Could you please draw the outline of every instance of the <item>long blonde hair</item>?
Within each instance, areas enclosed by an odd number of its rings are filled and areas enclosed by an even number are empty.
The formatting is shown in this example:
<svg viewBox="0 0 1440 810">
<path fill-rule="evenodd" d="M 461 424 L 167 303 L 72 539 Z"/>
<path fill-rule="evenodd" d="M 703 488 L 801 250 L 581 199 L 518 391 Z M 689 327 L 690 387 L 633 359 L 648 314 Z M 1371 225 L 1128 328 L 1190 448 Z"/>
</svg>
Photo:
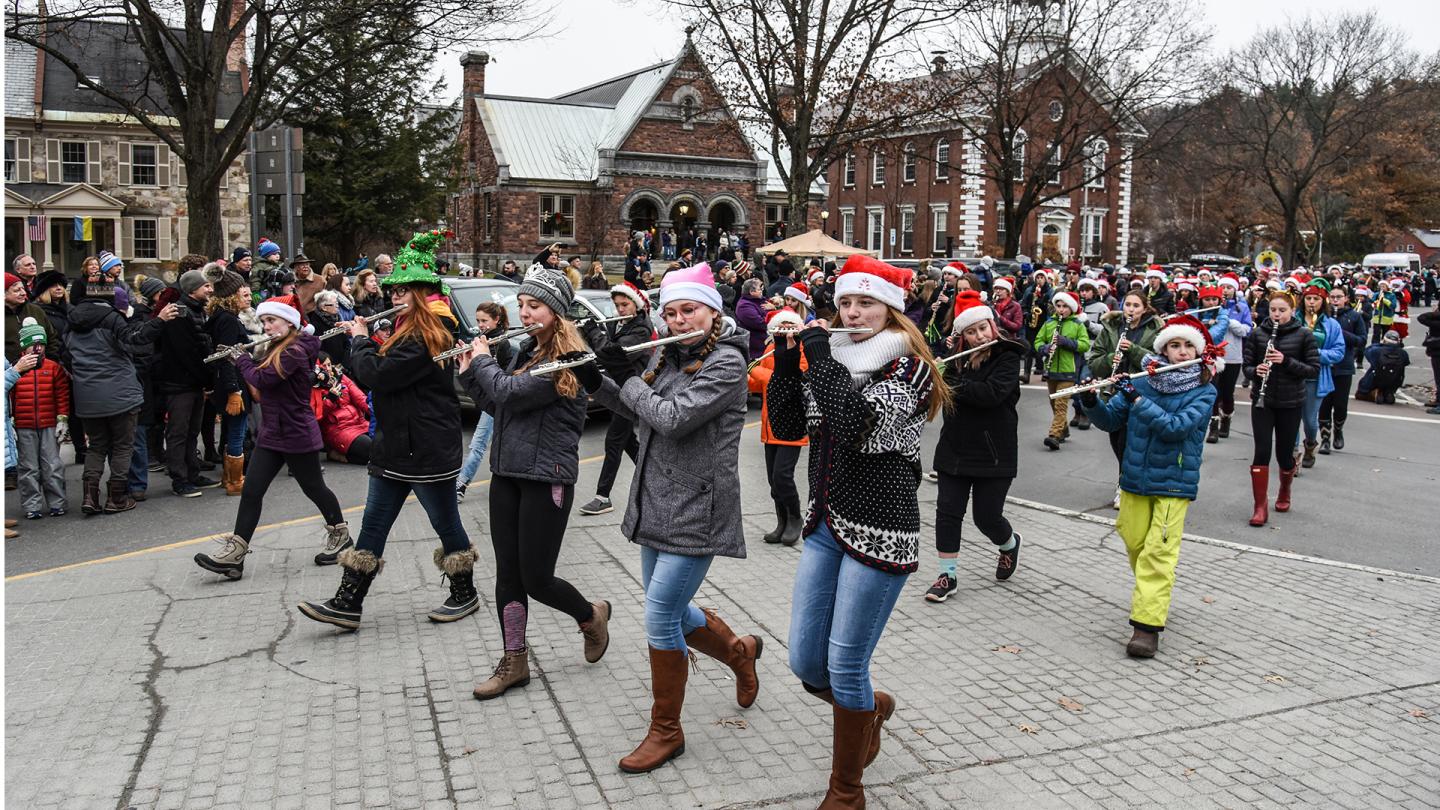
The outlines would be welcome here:
<svg viewBox="0 0 1440 810">
<path fill-rule="evenodd" d="M 258 364 L 259 369 L 274 366 L 278 374 L 282 379 L 286 376 L 283 366 L 279 364 L 279 359 L 288 348 L 297 341 L 300 332 L 292 327 L 290 331 L 283 337 L 270 343 L 266 356 Z"/>
<path fill-rule="evenodd" d="M 553 362 L 563 355 L 586 350 L 586 345 L 572 322 L 557 314 L 555 320 L 551 328 L 539 331 L 536 335 L 537 344 L 535 351 L 525 364 L 515 370 L 512 374 L 528 373 L 529 368 L 540 363 Z M 577 397 L 580 391 L 580 384 L 575 374 L 570 369 L 563 369 L 549 375 L 558 394 L 566 399 Z"/>
<path fill-rule="evenodd" d="M 933 420 L 942 411 L 951 407 L 953 397 L 950 388 L 943 382 L 938 364 L 923 335 L 911 320 L 893 308 L 886 306 L 887 318 L 884 330 L 897 330 L 905 336 L 910 354 L 915 356 L 926 365 L 932 378 L 932 384 L 927 403 L 927 421 Z M 831 326 L 839 327 L 844 325 L 838 312 L 831 320 Z"/>
</svg>

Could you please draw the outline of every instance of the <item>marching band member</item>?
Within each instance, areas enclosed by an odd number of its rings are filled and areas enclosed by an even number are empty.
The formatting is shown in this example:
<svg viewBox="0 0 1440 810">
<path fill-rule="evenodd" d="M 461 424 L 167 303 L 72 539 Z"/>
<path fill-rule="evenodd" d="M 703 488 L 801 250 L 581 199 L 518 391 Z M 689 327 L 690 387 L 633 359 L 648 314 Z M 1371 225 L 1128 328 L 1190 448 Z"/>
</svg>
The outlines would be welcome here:
<svg viewBox="0 0 1440 810">
<path fill-rule="evenodd" d="M 1230 310 L 1223 305 L 1224 293 L 1218 286 L 1208 286 L 1198 289 L 1199 307 L 1203 311 L 1194 314 L 1206 329 L 1214 345 L 1227 345 L 1224 351 L 1228 351 L 1227 337 L 1230 333 Z M 1212 377 L 1212 383 L 1216 386 L 1217 398 L 1210 418 L 1206 442 L 1211 444 L 1218 443 L 1220 437 L 1221 405 L 1226 393 L 1221 387 L 1221 378 L 1231 371 L 1227 366 Z M 1233 381 L 1235 377 L 1231 376 L 1230 399 L 1230 412 L 1233 412 Z M 1238 368 L 1234 372 L 1238 376 Z"/>
<path fill-rule="evenodd" d="M 1214 380 L 1218 394 L 1214 416 L 1220 417 L 1215 436 L 1219 439 L 1229 438 L 1234 409 L 1234 399 L 1235 389 L 1243 368 L 1244 341 L 1255 326 L 1251 309 L 1239 294 L 1241 281 L 1235 273 L 1227 273 L 1220 276 L 1217 283 L 1222 296 L 1222 304 L 1228 316 L 1227 326 L 1228 334 L 1224 339 L 1224 367 Z"/>
<path fill-rule="evenodd" d="M 1306 284 L 1303 294 L 1303 326 L 1312 332 L 1317 346 L 1320 365 L 1318 377 L 1306 381 L 1302 416 L 1304 437 L 1302 467 L 1308 469 L 1314 466 L 1319 442 L 1319 417 L 1321 402 L 1335 389 L 1332 367 L 1341 362 L 1347 353 L 1344 333 L 1338 321 L 1331 317 L 1328 299 L 1330 285 L 1327 280 L 1318 278 Z"/>
<path fill-rule="evenodd" d="M 1093 343 L 1087 358 L 1087 365 L 1095 376 L 1103 378 L 1119 373 L 1129 373 L 1139 370 L 1150 346 L 1162 325 L 1159 315 L 1149 306 L 1148 296 L 1139 288 L 1129 291 L 1125 294 L 1119 311 L 1108 313 L 1101 318 L 1102 331 Z M 1118 466 L 1123 464 L 1127 433 L 1123 424 L 1106 433 Z M 1121 491 L 1118 484 L 1111 507 L 1119 509 Z M 1100 396 L 1107 397 L 1113 392 L 1106 390 L 1100 392 Z"/>
<path fill-rule="evenodd" d="M 650 341 L 655 335 L 648 316 L 649 298 L 629 282 L 622 282 L 610 288 L 611 297 L 616 307 L 618 316 L 627 320 L 608 324 L 590 323 L 584 330 L 586 341 L 594 352 L 612 344 L 623 347 Z M 630 456 L 632 463 L 637 459 L 638 447 L 633 422 L 618 412 L 612 412 L 605 436 L 604 455 L 594 498 L 578 510 L 583 515 L 598 515 L 613 511 L 610 494 L 620 467 L 622 454 Z M 634 352 L 623 356 L 628 369 L 606 370 L 613 378 L 617 373 L 629 376 L 644 371 L 650 352 Z"/>
<path fill-rule="evenodd" d="M 1082 358 L 1090 347 L 1090 336 L 1085 324 L 1077 315 L 1080 310 L 1079 297 L 1074 293 L 1060 290 L 1050 298 L 1054 314 L 1040 329 L 1034 341 L 1034 349 L 1042 354 L 1048 390 L 1052 393 L 1073 384 L 1079 377 Z M 1043 444 L 1051 450 L 1058 450 L 1061 443 L 1070 436 L 1067 421 L 1069 397 L 1052 400 L 1052 423 Z"/>
<path fill-rule="evenodd" d="M 1254 505 L 1250 526 L 1264 526 L 1268 519 L 1268 482 L 1272 447 L 1280 469 L 1280 482 L 1275 504 L 1276 512 L 1289 512 L 1296 461 L 1293 451 L 1299 433 L 1306 390 L 1305 381 L 1318 377 L 1320 366 L 1319 352 L 1313 331 L 1301 327 L 1291 294 L 1277 289 L 1268 295 L 1268 316 L 1251 333 L 1245 345 L 1243 374 L 1251 380 L 1251 422 L 1255 449 L 1250 470 Z"/>
<path fill-rule="evenodd" d="M 459 355 L 461 382 L 479 405 L 495 417 L 495 443 L 491 454 L 490 525 L 496 568 L 495 601 L 505 650 L 491 677 L 474 688 L 475 698 L 488 701 L 530 681 L 526 626 L 531 598 L 574 618 L 582 636 L 585 662 L 598 663 L 608 648 L 609 601 L 589 602 L 572 584 L 554 575 L 578 479 L 578 450 L 585 417 L 586 401 L 576 374 L 567 368 L 546 376 L 531 375 L 528 371 L 537 364 L 572 358 L 582 353 L 585 346 L 574 324 L 565 318 L 575 295 L 567 277 L 558 269 L 532 266 L 517 291 L 522 324 L 542 327 L 523 342 L 506 370 L 491 357 L 488 338 L 476 337 L 471 353 Z"/>
<path fill-rule="evenodd" d="M 966 507 L 973 495 L 975 524 L 999 551 L 995 579 L 1007 581 L 1016 569 L 1022 539 L 1002 514 L 1006 495 L 1016 475 L 1018 451 L 1016 404 L 1020 396 L 1019 372 L 1026 346 L 1000 330 L 993 311 L 982 303 L 978 292 L 964 291 L 957 294 L 954 317 L 955 351 L 981 348 L 975 354 L 946 363 L 942 380 L 951 390 L 953 407 L 945 412 L 941 435 L 935 451 L 934 468 L 938 473 L 939 496 L 936 502 L 936 544 L 942 571 L 924 597 L 928 602 L 943 602 L 958 589 L 957 562 Z"/>
<path fill-rule="evenodd" d="M 882 723 L 895 711 L 894 698 L 871 689 L 870 658 L 907 577 L 917 568 L 920 521 L 917 492 L 920 476 L 920 439 L 923 425 L 949 404 L 949 388 L 934 385 L 937 369 L 922 334 L 903 314 L 911 273 L 863 255 L 850 257 L 836 279 L 837 325 L 874 330 L 869 333 L 829 333 L 825 322 L 815 322 L 777 346 L 775 373 L 768 387 L 771 427 L 777 437 L 794 441 L 809 432 L 810 506 L 804 547 L 796 574 L 790 631 L 790 666 L 808 691 L 833 704 L 832 770 L 824 807 L 863 807 L 862 771 L 878 755 Z M 801 342 L 810 367 L 802 374 L 799 367 Z"/>
<path fill-rule="evenodd" d="M 381 345 L 371 340 L 364 320 L 345 322 L 351 338 L 350 368 L 356 381 L 370 390 L 377 424 L 370 451 L 368 489 L 360 533 L 354 546 L 337 554 L 343 577 L 334 597 L 322 603 L 304 602 L 297 608 L 310 619 L 352 630 L 359 628 L 364 600 L 381 567 L 386 540 L 408 496 L 414 492 L 442 546 L 433 556 L 449 585 L 450 597 L 428 616 L 434 622 L 452 622 L 476 612 L 480 604 L 473 583 L 473 566 L 477 555 L 465 531 L 455 493 L 455 481 L 461 465 L 460 410 L 451 369 L 431 358 L 452 345 L 457 324 L 434 268 L 434 249 L 444 238 L 434 231 L 417 235 L 395 255 L 395 271 L 382 280 L 382 287 L 390 292 L 392 305 L 406 307 L 397 317 L 394 334 Z"/>
<path fill-rule="evenodd" d="M 1345 445 L 1343 430 L 1348 414 L 1348 403 L 1357 366 L 1357 361 L 1364 349 L 1368 330 L 1360 314 L 1350 306 L 1349 295 L 1344 287 L 1336 286 L 1330 290 L 1329 295 L 1333 318 L 1339 324 L 1345 343 L 1345 352 L 1340 361 L 1330 368 L 1335 389 L 1322 400 L 1319 416 L 1321 443 L 1318 452 L 1323 455 L 1331 454 L 1332 438 L 1334 450 L 1343 450 Z"/>
<path fill-rule="evenodd" d="M 262 359 L 257 362 L 241 347 L 233 347 L 230 358 L 242 378 L 262 403 L 258 435 L 243 482 L 233 533 L 220 537 L 223 547 L 219 555 L 195 554 L 196 565 L 232 580 L 239 580 L 262 509 L 264 496 L 282 466 L 287 466 L 308 499 L 319 509 L 326 523 L 326 547 L 315 559 L 317 565 L 333 564 L 353 543 L 336 496 L 324 481 L 319 454 L 324 445 L 311 403 L 314 364 L 321 344 L 306 323 L 294 296 L 276 296 L 261 303 L 256 309 L 266 335 L 272 338 Z"/>
<path fill-rule="evenodd" d="M 738 637 L 715 612 L 699 610 L 692 602 L 715 556 L 745 557 L 737 453 L 747 411 L 745 376 L 749 334 L 728 322 L 708 264 L 665 274 L 659 301 L 671 336 L 699 332 L 695 337 L 661 346 L 650 370 L 640 377 L 633 376 L 626 353 L 617 345 L 609 345 L 596 352 L 615 377 L 604 379 L 593 362 L 576 368 L 583 384 L 601 404 L 634 420 L 640 447 L 622 532 L 641 547 L 641 567 L 653 697 L 650 726 L 642 743 L 618 764 L 626 774 L 652 771 L 684 752 L 685 743 L 680 721 L 687 678 L 687 647 L 722 661 L 735 672 L 738 705 L 750 707 L 759 692 L 755 664 L 763 649 L 758 636 Z"/>
<path fill-rule="evenodd" d="M 762 398 L 761 421 L 761 436 L 766 466 L 766 477 L 777 518 L 777 528 L 762 537 L 766 543 L 793 546 L 800 538 L 804 525 L 794 474 L 800 455 L 800 449 L 808 445 L 808 436 L 792 441 L 779 439 L 770 428 L 768 417 L 768 384 L 774 372 L 775 355 L 771 352 L 754 363 L 748 374 L 748 386 L 750 393 L 759 393 Z M 768 312 L 766 318 L 768 327 L 799 329 L 804 326 L 799 314 L 787 308 Z M 808 367 L 802 352 L 801 363 L 802 372 Z"/>
<path fill-rule="evenodd" d="M 1129 624 L 1135 629 L 1126 649 L 1131 657 L 1150 658 L 1157 652 L 1159 634 L 1165 627 L 1188 505 L 1197 497 L 1206 426 L 1217 394 L 1209 383 L 1217 367 L 1224 365 L 1203 324 L 1192 316 L 1183 314 L 1168 321 L 1151 344 L 1155 354 L 1146 357 L 1143 365 L 1151 368 L 1204 357 L 1202 364 L 1152 374 L 1132 382 L 1126 377 L 1118 381 L 1116 395 L 1102 402 L 1093 390 L 1081 395 L 1081 403 L 1090 413 L 1093 424 L 1106 431 L 1125 426 L 1128 436 L 1121 476 L 1122 495 L 1116 530 L 1125 542 L 1135 583 Z"/>
</svg>

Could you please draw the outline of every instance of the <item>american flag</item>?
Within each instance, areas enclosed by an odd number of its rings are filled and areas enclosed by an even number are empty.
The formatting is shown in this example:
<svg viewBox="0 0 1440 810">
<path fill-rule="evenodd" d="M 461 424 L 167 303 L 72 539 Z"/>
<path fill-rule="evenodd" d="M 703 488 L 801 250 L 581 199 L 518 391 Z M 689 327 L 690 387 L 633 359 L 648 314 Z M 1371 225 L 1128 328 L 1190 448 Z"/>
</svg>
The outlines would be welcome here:
<svg viewBox="0 0 1440 810">
<path fill-rule="evenodd" d="M 33 242 L 37 241 L 42 242 L 46 240 L 46 216 L 29 216 L 27 219 L 27 238 Z"/>
</svg>

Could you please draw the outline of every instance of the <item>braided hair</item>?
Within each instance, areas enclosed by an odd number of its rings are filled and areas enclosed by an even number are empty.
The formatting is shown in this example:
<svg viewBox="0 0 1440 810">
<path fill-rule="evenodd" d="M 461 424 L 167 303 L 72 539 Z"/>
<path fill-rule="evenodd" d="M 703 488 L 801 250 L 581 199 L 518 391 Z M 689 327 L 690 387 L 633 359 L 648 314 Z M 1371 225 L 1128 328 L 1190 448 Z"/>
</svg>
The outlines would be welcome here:
<svg viewBox="0 0 1440 810">
<path fill-rule="evenodd" d="M 724 319 L 721 314 L 716 313 L 709 336 L 696 359 L 681 369 L 687 374 L 693 375 L 702 367 L 705 357 L 714 350 L 724 329 Z M 665 354 L 662 347 L 660 358 L 653 369 L 645 373 L 642 378 L 646 384 L 653 385 L 657 377 L 664 367 L 666 360 Z"/>
</svg>

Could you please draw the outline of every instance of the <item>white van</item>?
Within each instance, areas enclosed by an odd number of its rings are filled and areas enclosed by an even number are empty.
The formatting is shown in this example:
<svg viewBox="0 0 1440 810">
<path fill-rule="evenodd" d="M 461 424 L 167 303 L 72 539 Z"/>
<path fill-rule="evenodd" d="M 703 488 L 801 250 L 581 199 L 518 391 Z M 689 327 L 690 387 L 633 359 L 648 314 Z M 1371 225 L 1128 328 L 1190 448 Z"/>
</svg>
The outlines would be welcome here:
<svg viewBox="0 0 1440 810">
<path fill-rule="evenodd" d="M 1387 269 L 1404 269 L 1414 273 L 1421 272 L 1421 257 L 1415 253 L 1378 253 L 1367 255 L 1363 258 L 1362 266 L 1368 269 L 1372 268 Z"/>
</svg>

